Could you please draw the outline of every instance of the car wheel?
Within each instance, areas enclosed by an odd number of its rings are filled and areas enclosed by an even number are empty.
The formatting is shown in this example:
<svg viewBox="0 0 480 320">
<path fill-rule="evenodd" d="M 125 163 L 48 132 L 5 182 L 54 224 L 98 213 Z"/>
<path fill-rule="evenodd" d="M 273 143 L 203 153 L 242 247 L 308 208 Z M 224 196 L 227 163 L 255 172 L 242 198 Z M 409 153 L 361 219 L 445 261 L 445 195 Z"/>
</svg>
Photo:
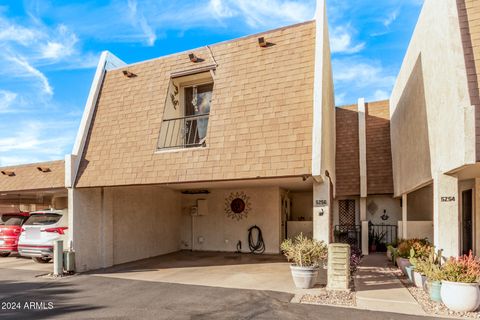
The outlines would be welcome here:
<svg viewBox="0 0 480 320">
<path fill-rule="evenodd" d="M 0 252 L 0 257 L 6 257 L 10 255 L 10 252 Z"/>
<path fill-rule="evenodd" d="M 34 257 L 32 258 L 34 262 L 39 263 L 47 263 L 52 259 L 50 258 L 38 257 Z"/>
</svg>

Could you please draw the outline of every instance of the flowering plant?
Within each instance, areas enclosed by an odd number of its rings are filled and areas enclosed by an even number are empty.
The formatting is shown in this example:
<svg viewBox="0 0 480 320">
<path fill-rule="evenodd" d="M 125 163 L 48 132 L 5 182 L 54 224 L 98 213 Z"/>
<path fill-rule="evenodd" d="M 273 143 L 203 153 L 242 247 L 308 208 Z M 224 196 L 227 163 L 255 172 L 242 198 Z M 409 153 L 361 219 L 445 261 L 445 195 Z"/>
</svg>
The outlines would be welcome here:
<svg viewBox="0 0 480 320">
<path fill-rule="evenodd" d="M 480 260 L 474 256 L 470 250 L 469 255 L 464 255 L 457 258 L 452 257 L 445 262 L 441 269 L 442 275 L 442 280 L 453 282 L 470 283 L 480 282 Z"/>
</svg>

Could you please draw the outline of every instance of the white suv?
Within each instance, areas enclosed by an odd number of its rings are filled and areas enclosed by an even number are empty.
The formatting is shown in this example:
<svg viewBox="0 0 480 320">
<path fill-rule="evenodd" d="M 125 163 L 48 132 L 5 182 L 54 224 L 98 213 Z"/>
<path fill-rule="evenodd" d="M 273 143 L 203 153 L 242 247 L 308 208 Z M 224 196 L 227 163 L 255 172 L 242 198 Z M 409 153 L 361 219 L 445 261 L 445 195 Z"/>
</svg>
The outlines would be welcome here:
<svg viewBox="0 0 480 320">
<path fill-rule="evenodd" d="M 67 209 L 64 210 L 46 210 L 31 212 L 29 217 L 22 227 L 22 232 L 19 238 L 18 247 L 18 252 L 21 256 L 32 257 L 35 262 L 40 263 L 47 263 L 53 258 L 53 244 L 55 240 L 63 240 L 66 244 L 68 237 L 68 222 Z"/>
</svg>

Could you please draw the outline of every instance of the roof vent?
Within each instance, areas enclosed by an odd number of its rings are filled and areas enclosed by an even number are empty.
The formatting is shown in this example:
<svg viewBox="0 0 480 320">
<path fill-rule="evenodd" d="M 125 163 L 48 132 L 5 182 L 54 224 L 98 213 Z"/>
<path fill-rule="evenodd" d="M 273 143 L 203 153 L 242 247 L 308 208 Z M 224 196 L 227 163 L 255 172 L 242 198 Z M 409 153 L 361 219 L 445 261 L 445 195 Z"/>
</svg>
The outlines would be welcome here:
<svg viewBox="0 0 480 320">
<path fill-rule="evenodd" d="M 4 170 L 0 172 L 4 175 L 11 176 L 15 176 L 15 172 L 14 171 L 10 171 Z"/>
<path fill-rule="evenodd" d="M 49 172 L 51 172 L 51 169 L 48 167 L 42 167 L 38 166 L 40 167 L 36 167 L 37 170 L 44 173 Z"/>
<path fill-rule="evenodd" d="M 267 47 L 267 42 L 264 37 L 259 37 L 258 39 L 258 43 L 260 47 Z"/>
<path fill-rule="evenodd" d="M 198 57 L 193 53 L 189 53 L 189 56 L 188 54 L 190 61 L 194 63 L 204 61 Z"/>
<path fill-rule="evenodd" d="M 124 77 L 125 76 L 129 78 L 132 78 L 137 76 L 137 75 L 127 70 L 123 70 Z"/>
</svg>

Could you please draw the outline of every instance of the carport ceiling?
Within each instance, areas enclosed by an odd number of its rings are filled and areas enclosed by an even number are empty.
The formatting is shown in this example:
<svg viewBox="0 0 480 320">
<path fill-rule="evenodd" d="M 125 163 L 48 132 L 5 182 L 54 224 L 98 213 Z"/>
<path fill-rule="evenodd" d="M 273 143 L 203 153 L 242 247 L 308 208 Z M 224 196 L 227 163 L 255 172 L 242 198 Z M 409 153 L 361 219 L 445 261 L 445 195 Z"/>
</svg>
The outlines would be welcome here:
<svg viewBox="0 0 480 320">
<path fill-rule="evenodd" d="M 313 184 L 313 178 L 308 176 L 304 177 L 291 177 L 279 178 L 261 179 L 239 180 L 205 182 L 187 183 L 169 184 L 168 187 L 178 190 L 195 189 L 229 189 L 253 187 L 271 187 L 276 186 L 286 190 L 297 191 L 311 191 Z"/>
<path fill-rule="evenodd" d="M 50 203 L 54 196 L 60 197 L 67 196 L 67 191 L 63 187 L 58 189 L 40 190 L 29 191 L 5 192 L 0 193 L 0 203 L 3 204 L 43 204 Z"/>
</svg>

